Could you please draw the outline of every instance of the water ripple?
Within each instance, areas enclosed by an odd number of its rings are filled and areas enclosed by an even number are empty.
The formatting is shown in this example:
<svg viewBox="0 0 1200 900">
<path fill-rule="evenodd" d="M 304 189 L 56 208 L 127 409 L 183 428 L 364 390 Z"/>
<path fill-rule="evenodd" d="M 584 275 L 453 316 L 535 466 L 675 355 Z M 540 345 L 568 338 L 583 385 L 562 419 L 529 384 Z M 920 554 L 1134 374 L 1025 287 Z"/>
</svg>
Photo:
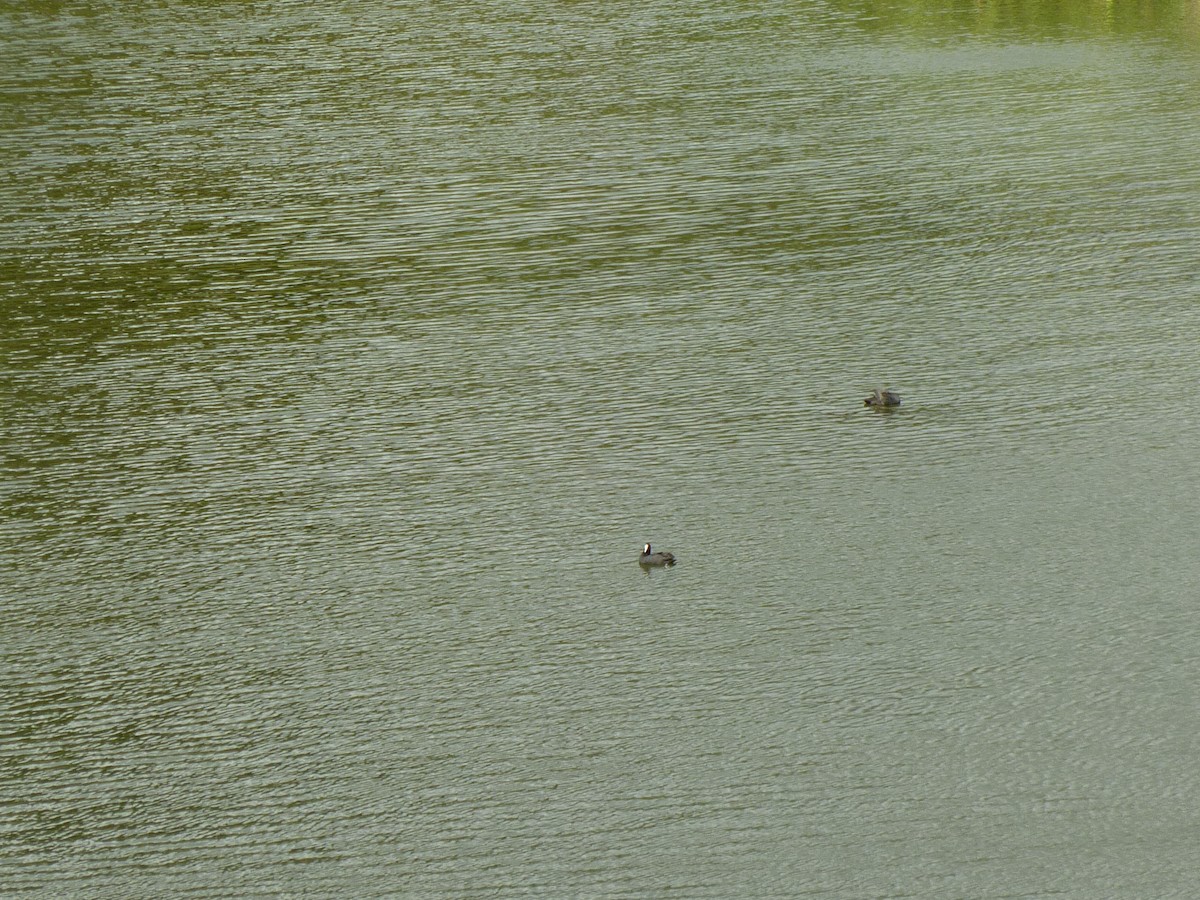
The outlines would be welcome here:
<svg viewBox="0 0 1200 900">
<path fill-rule="evenodd" d="M 364 6 L 353 15 L 294 4 L 117 6 L 6 11 L 0 185 L 0 394 L 5 406 L 0 531 L 6 543 L 2 862 L 6 894 L 79 896 L 388 895 L 848 896 L 1181 895 L 1196 882 L 1177 835 L 1193 832 L 1190 687 L 1192 417 L 1198 240 L 1195 65 L 1155 21 L 1133 36 L 923 17 L 906 11 L 607 4 L 602 9 Z M 681 557 L 672 571 L 642 572 L 633 560 L 646 539 Z M 877 385 L 905 397 L 892 414 L 861 405 Z"/>
</svg>

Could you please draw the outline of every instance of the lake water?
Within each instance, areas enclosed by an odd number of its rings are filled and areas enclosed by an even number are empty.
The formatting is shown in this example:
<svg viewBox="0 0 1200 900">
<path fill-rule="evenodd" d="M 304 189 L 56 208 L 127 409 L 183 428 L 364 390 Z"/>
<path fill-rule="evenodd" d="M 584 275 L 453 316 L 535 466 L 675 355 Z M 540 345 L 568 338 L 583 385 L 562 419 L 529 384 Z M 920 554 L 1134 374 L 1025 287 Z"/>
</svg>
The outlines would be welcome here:
<svg viewBox="0 0 1200 900">
<path fill-rule="evenodd" d="M 1199 674 L 1200 415 L 1200 13 L 1194 3 L 553 3 L 39 2 L 0 5 L 0 561 L 0 895 L 7 897 L 1192 897 L 1200 877 Z M 674 569 L 641 571 L 636 554 L 646 540 L 680 558 Z M 877 385 L 905 397 L 892 414 L 863 407 Z"/>
</svg>

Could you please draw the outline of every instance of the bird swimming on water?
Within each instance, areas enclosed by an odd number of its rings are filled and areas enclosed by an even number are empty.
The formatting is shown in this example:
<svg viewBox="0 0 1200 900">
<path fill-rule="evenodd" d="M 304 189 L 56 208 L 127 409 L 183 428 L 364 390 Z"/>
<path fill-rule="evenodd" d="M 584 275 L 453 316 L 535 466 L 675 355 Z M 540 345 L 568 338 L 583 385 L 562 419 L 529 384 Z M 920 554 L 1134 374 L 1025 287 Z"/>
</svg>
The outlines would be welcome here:
<svg viewBox="0 0 1200 900">
<path fill-rule="evenodd" d="M 645 543 L 638 563 L 643 566 L 673 566 L 676 562 L 675 556 L 668 552 L 652 552 L 651 544 Z"/>
<path fill-rule="evenodd" d="M 899 395 L 889 390 L 882 390 L 877 388 L 870 397 L 864 399 L 864 405 L 880 408 L 893 407 L 901 405 L 901 399 Z"/>
</svg>

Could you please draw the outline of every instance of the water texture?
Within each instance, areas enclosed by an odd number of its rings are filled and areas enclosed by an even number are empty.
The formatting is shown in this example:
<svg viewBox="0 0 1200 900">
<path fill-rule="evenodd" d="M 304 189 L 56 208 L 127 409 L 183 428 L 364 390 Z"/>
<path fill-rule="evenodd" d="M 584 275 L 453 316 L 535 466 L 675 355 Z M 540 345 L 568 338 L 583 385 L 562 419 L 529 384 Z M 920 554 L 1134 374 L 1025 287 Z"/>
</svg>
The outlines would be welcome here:
<svg viewBox="0 0 1200 900">
<path fill-rule="evenodd" d="M 168 3 L 0 5 L 0 895 L 15 897 L 1190 897 L 1198 880 L 1196 529 L 1200 293 L 1200 23 L 1194 5 L 636 4 Z M 642 572 L 635 558 L 646 540 L 680 558 L 674 569 Z M 875 386 L 904 396 L 895 413 L 862 406 Z"/>
</svg>

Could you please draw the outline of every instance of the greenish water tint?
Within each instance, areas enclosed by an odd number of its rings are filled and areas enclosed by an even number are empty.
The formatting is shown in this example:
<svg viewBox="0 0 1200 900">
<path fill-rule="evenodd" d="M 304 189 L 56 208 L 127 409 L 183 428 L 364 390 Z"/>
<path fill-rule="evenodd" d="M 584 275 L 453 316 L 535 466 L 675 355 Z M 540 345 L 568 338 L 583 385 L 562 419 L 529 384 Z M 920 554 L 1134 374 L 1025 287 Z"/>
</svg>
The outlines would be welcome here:
<svg viewBox="0 0 1200 900">
<path fill-rule="evenodd" d="M 1200 377 L 1200 21 L 1195 4 L 663 3 L 420 6 L 401 3 L 29 3 L 0 6 L 0 539 L 0 895 L 15 896 L 1187 897 L 1198 883 L 1196 554 L 1199 423 L 1190 393 Z M 680 558 L 674 569 L 642 572 L 636 554 L 646 540 Z M 898 390 L 905 404 L 884 415 L 861 405 L 875 386 Z"/>
</svg>

